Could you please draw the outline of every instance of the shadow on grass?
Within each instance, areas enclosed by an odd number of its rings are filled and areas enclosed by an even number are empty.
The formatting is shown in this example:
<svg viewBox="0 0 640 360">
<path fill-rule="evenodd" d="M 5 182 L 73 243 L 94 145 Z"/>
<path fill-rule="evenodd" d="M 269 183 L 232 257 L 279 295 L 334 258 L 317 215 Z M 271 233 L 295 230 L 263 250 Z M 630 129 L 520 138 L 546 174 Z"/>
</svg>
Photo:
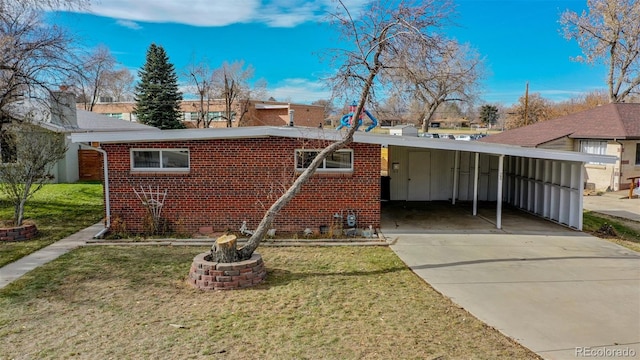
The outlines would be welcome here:
<svg viewBox="0 0 640 360">
<path fill-rule="evenodd" d="M 396 267 L 367 271 L 363 270 L 351 271 L 347 271 L 309 272 L 293 272 L 286 269 L 276 268 L 267 268 L 267 276 L 266 280 L 263 284 L 264 287 L 276 287 L 286 285 L 293 282 L 312 278 L 325 277 L 334 277 L 338 278 L 345 277 L 353 277 L 370 276 L 390 274 L 392 273 L 409 270 L 407 267 L 396 266 Z"/>
</svg>

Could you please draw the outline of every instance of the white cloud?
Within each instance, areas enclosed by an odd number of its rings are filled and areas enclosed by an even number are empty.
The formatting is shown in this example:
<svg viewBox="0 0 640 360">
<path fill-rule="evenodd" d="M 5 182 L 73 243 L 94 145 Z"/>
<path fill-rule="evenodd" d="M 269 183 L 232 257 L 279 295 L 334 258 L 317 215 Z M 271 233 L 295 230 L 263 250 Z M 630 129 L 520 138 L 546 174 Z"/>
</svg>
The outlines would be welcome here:
<svg viewBox="0 0 640 360">
<path fill-rule="evenodd" d="M 232 1 L 220 0 L 127 0 L 102 0 L 93 4 L 88 11 L 93 14 L 123 20 L 118 24 L 136 29 L 136 22 L 175 23 L 197 26 L 224 26 L 236 23 L 260 22 L 272 27 L 292 27 L 305 22 L 316 21 L 326 16 L 327 12 L 335 9 L 335 3 L 331 0 L 315 0 L 311 1 L 297 0 L 236 0 Z M 344 2 L 352 13 L 358 12 L 366 0 L 345 0 Z"/>
<path fill-rule="evenodd" d="M 138 30 L 142 29 L 142 26 L 135 22 L 130 20 L 117 20 L 116 23 L 121 26 L 129 28 L 134 30 Z"/>
<path fill-rule="evenodd" d="M 331 90 L 327 88 L 327 86 L 321 82 L 298 78 L 294 78 L 290 79 L 285 79 L 276 86 L 267 88 L 269 95 L 280 101 L 290 101 L 294 103 L 309 104 L 314 101 L 324 99 L 329 99 L 331 96 Z"/>
</svg>

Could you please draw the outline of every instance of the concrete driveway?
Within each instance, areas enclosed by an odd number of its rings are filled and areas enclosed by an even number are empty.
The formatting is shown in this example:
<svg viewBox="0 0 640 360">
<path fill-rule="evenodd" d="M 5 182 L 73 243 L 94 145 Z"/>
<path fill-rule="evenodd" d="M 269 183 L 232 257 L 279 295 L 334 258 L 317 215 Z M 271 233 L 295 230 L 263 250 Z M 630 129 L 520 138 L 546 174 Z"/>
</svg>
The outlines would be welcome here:
<svg viewBox="0 0 640 360">
<path fill-rule="evenodd" d="M 391 235 L 398 240 L 391 247 L 405 263 L 434 288 L 484 322 L 517 341 L 546 359 L 571 359 L 588 357 L 609 358 L 640 358 L 640 254 L 600 239 L 574 231 L 558 232 L 554 229 L 516 234 L 512 233 L 400 233 L 401 226 Z"/>
</svg>

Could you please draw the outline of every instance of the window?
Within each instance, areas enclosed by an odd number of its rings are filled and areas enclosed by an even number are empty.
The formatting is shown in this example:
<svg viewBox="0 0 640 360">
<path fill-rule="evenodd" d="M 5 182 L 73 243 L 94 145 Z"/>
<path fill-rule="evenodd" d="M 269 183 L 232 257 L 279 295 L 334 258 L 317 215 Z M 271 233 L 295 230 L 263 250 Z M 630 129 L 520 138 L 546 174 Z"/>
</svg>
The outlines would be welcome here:
<svg viewBox="0 0 640 360">
<path fill-rule="evenodd" d="M 587 140 L 580 140 L 580 152 L 599 155 L 606 155 L 607 141 Z M 595 162 L 590 162 L 590 164 L 599 164 L 601 163 Z"/>
<path fill-rule="evenodd" d="M 211 111 L 207 113 L 207 120 L 214 121 L 227 121 L 224 117 L 224 112 L 220 111 Z M 185 120 L 196 121 L 199 119 L 199 112 L 186 112 L 188 113 L 183 113 L 183 119 Z M 235 119 L 235 112 L 232 112 L 231 115 L 232 120 Z"/>
<path fill-rule="evenodd" d="M 189 150 L 185 149 L 131 149 L 131 169 L 138 171 L 186 171 L 190 169 L 189 156 Z"/>
<path fill-rule="evenodd" d="M 353 171 L 353 150 L 338 150 L 325 159 L 322 164 L 318 168 L 318 172 L 331 172 L 335 171 L 340 172 L 349 172 Z M 295 158 L 297 171 L 302 171 L 307 168 L 319 153 L 321 150 L 296 150 L 296 154 Z"/>
<path fill-rule="evenodd" d="M 636 148 L 635 161 L 635 165 L 640 166 L 640 142 L 639 142 L 637 143 L 636 144 Z"/>
<path fill-rule="evenodd" d="M 106 113 L 105 115 L 109 117 L 116 118 L 122 120 L 123 118 L 123 114 L 121 113 Z"/>
</svg>

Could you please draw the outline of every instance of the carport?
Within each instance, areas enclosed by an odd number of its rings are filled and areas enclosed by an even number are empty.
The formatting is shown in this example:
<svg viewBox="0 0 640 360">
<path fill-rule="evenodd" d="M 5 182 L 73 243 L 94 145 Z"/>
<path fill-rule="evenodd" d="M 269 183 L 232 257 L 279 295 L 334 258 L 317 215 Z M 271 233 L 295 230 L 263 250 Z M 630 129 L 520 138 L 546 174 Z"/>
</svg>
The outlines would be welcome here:
<svg viewBox="0 0 640 360">
<path fill-rule="evenodd" d="M 478 215 L 478 203 L 495 203 L 495 228 L 502 229 L 503 203 L 576 230 L 582 230 L 584 163 L 615 163 L 616 157 L 583 153 L 477 142 L 370 134 L 356 134 L 353 141 L 380 144 L 388 147 L 388 199 L 382 200 L 414 202 L 448 201 L 455 206 L 458 202 L 471 203 L 470 211 L 473 217 Z"/>
</svg>

